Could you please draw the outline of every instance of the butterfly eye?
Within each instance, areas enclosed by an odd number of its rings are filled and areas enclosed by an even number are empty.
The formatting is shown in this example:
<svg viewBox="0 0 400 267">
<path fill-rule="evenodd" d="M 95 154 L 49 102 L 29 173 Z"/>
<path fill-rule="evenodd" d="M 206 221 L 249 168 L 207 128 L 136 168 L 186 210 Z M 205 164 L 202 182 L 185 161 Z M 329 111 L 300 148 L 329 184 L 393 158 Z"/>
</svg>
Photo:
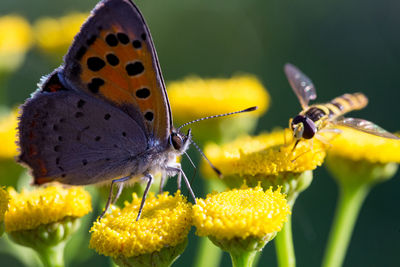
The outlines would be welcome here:
<svg viewBox="0 0 400 267">
<path fill-rule="evenodd" d="M 173 146 L 176 150 L 180 150 L 183 144 L 183 142 L 182 138 L 178 135 L 174 134 L 175 135 L 172 135 L 171 141 Z"/>
</svg>

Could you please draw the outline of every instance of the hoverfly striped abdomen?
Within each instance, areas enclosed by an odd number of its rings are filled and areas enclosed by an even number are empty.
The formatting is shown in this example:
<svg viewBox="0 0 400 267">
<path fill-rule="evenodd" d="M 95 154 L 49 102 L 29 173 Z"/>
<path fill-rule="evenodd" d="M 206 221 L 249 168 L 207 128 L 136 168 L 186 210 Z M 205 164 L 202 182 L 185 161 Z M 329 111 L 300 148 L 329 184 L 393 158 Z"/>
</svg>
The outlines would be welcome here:
<svg viewBox="0 0 400 267">
<path fill-rule="evenodd" d="M 332 117 L 337 117 L 354 110 L 358 110 L 363 108 L 368 104 L 368 100 L 366 96 L 364 94 L 360 93 L 356 93 L 352 94 L 345 94 L 341 96 L 337 97 L 325 105 L 329 110 L 331 115 L 329 116 Z"/>
</svg>

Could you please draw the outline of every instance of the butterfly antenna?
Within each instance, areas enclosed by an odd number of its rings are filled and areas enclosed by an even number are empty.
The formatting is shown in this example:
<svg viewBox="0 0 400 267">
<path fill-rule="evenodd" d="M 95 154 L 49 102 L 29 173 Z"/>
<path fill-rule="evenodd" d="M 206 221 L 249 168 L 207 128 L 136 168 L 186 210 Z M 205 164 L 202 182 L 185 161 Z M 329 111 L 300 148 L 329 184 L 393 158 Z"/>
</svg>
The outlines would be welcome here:
<svg viewBox="0 0 400 267">
<path fill-rule="evenodd" d="M 205 120 L 210 119 L 227 116 L 235 114 L 249 112 L 257 110 L 259 108 L 256 106 L 242 110 L 228 113 L 227 113 L 216 115 L 201 118 L 185 123 L 177 128 L 178 131 L 182 128 L 190 124 L 201 121 Z"/>
<path fill-rule="evenodd" d="M 215 167 L 202 151 L 199 147 L 193 140 L 192 138 L 191 141 L 191 142 L 195 147 L 208 163 L 210 166 L 217 174 L 219 178 L 222 178 L 223 176 L 220 170 Z"/>
<path fill-rule="evenodd" d="M 192 178 L 190 182 L 191 185 L 193 181 L 196 176 L 197 172 L 197 168 L 190 157 L 186 152 L 183 153 L 186 155 L 194 169 L 194 173 Z"/>
</svg>

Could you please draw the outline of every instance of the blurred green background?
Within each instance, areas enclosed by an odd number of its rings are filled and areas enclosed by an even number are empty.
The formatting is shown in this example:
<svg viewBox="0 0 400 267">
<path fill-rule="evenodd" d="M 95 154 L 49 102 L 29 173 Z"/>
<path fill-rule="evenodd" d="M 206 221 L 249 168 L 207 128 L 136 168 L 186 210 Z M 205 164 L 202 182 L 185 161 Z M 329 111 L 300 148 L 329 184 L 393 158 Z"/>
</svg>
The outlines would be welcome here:
<svg viewBox="0 0 400 267">
<path fill-rule="evenodd" d="M 283 66 L 287 61 L 295 64 L 312 79 L 317 88 L 318 102 L 326 102 L 343 93 L 361 91 L 369 97 L 370 102 L 367 108 L 349 115 L 370 120 L 390 131 L 399 131 L 400 71 L 400 1 L 392 0 L 319 1 L 315 0 L 292 1 L 288 0 L 221 0 L 217 1 L 171 0 L 136 1 L 148 22 L 158 53 L 165 80 L 170 81 L 180 79 L 193 74 L 203 77 L 228 77 L 236 73 L 249 73 L 257 75 L 269 91 L 272 101 L 270 108 L 259 124 L 258 132 L 270 130 L 277 126 L 286 127 L 289 119 L 300 111 L 300 106 L 283 73 Z M 359 217 L 344 266 L 399 266 L 398 255 L 400 248 L 400 178 L 398 173 L 395 178 L 376 187 L 368 197 Z M 300 196 L 294 208 L 293 217 L 293 230 L 298 266 L 319 266 L 331 223 L 337 195 L 336 186 L 322 166 L 313 173 L 315 177 L 312 186 Z M 32 49 L 23 64 L 7 82 L 7 104 L 11 107 L 23 102 L 34 91 L 41 76 L 50 72 L 61 63 L 50 60 L 36 49 Z M 92 0 L 49 1 L 45 0 L 2 0 L 0 4 L 0 15 L 12 13 L 22 15 L 32 23 L 37 19 L 44 16 L 59 17 L 73 11 L 90 11 L 98 1 Z M 196 251 L 196 238 L 192 238 L 188 248 L 173 266 L 190 266 Z M 108 259 L 93 253 L 93 257 L 82 262 L 72 262 L 70 266 L 108 266 Z M 274 247 L 272 243 L 265 247 L 259 266 L 276 266 Z M 0 266 L 23 266 L 19 262 L 0 253 Z M 230 259 L 225 255 L 222 266 L 230 266 Z M 196 180 L 194 186 L 199 195 L 202 189 L 196 189 L 202 181 Z"/>
</svg>

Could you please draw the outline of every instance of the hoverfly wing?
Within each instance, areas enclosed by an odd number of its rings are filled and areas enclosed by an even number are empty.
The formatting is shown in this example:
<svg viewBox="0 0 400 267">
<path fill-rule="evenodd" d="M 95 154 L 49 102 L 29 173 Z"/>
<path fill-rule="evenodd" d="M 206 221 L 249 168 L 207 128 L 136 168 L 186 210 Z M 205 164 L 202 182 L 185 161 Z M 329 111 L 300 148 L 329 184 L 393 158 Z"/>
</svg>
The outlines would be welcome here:
<svg viewBox="0 0 400 267">
<path fill-rule="evenodd" d="M 345 118 L 341 117 L 335 121 L 335 125 L 340 125 L 350 127 L 367 133 L 386 138 L 396 139 L 400 139 L 399 137 L 389 132 L 377 125 L 369 121 L 363 119 L 353 118 Z"/>
<path fill-rule="evenodd" d="M 284 65 L 284 70 L 288 80 L 293 90 L 297 96 L 303 109 L 306 109 L 310 100 L 314 100 L 317 97 L 315 88 L 311 80 L 295 66 L 289 63 Z"/>
</svg>

